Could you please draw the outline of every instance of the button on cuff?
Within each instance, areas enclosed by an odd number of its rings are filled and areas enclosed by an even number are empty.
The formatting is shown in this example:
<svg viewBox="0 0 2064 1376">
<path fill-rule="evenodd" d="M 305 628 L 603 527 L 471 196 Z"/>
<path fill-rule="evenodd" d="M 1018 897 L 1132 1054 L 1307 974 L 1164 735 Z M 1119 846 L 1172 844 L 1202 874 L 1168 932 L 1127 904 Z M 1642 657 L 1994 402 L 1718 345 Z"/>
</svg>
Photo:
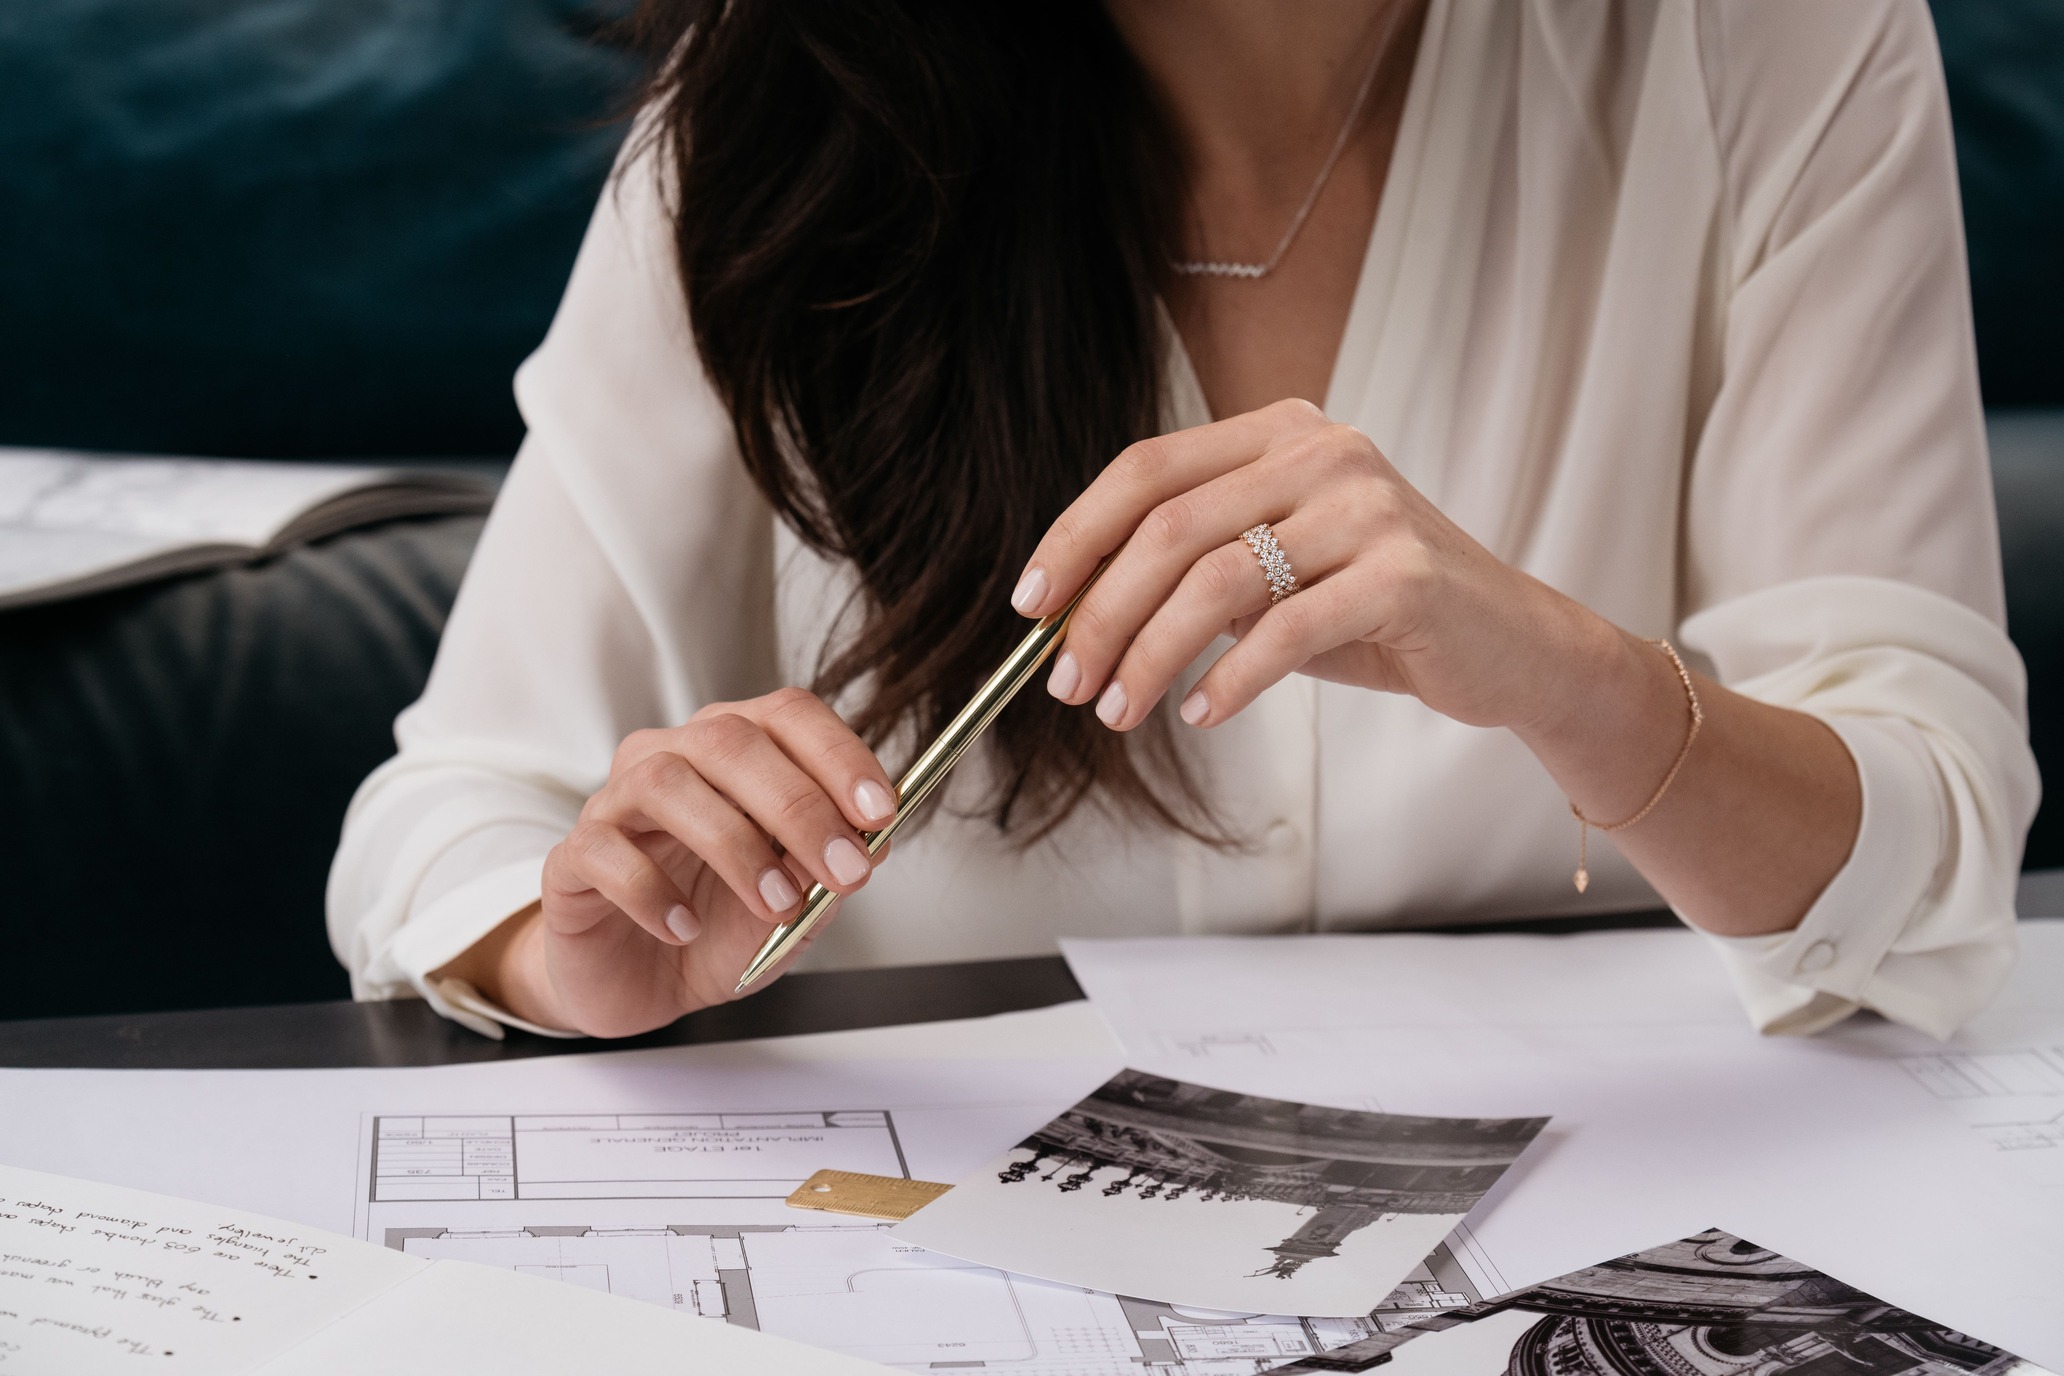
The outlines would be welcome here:
<svg viewBox="0 0 2064 1376">
<path fill-rule="evenodd" d="M 1872 1006 L 1867 991 L 1887 953 L 1927 898 L 1931 874 L 1941 849 L 1943 831 L 1936 779 L 1927 762 L 1925 747 L 1911 723 L 1888 717 L 1831 716 L 1823 718 L 1845 744 L 1857 766 L 1863 805 L 1858 834 L 1850 855 L 1795 929 L 1760 936 L 1736 937 L 1702 934 L 1719 951 L 1753 1024 L 1765 1032 L 1808 1032 L 1818 1030 L 1859 1006 Z"/>
<path fill-rule="evenodd" d="M 1838 947 L 1833 940 L 1821 939 L 1810 944 L 1795 962 L 1795 969 L 1802 974 L 1812 974 L 1825 970 L 1836 962 Z"/>
</svg>

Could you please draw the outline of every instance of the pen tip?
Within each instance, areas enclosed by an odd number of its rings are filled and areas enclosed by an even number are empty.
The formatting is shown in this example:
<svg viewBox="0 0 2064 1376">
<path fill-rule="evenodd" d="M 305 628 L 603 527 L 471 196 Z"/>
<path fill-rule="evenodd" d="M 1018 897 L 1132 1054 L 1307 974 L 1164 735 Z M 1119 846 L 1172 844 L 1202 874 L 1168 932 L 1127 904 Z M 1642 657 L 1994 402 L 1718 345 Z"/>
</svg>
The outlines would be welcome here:
<svg viewBox="0 0 2064 1376">
<path fill-rule="evenodd" d="M 734 988 L 734 994 L 742 994 L 764 974 L 770 963 L 764 952 L 755 956 L 742 973 Z"/>
</svg>

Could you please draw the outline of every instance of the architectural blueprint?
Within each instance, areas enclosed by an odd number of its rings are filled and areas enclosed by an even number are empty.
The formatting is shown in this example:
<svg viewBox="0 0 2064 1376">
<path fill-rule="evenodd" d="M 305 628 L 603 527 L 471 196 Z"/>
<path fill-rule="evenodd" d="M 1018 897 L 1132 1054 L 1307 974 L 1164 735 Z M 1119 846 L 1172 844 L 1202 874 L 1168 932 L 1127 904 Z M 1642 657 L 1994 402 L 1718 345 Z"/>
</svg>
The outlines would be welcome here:
<svg viewBox="0 0 2064 1376">
<path fill-rule="evenodd" d="M 2031 1184 L 2064 1191 L 2064 1045 L 2016 1049 L 1959 1051 L 1900 1058 L 1901 1067 Z"/>
<path fill-rule="evenodd" d="M 374 1115 L 363 1126 L 358 1234 L 414 1258 L 466 1260 L 553 1279 L 915 1370 L 997 1368 L 1028 1376 L 1137 1376 L 1144 1366 L 1163 1376 L 1247 1376 L 1477 1301 L 1503 1285 L 1463 1244 L 1444 1245 L 1371 1315 L 1348 1319 L 1307 1319 L 1191 1310 L 1045 1282 L 960 1262 L 890 1238 L 887 1225 L 790 1210 L 783 1200 L 806 1176 L 823 1167 L 908 1177 L 905 1127 L 891 1108 L 842 1106 L 800 1112 Z"/>
</svg>

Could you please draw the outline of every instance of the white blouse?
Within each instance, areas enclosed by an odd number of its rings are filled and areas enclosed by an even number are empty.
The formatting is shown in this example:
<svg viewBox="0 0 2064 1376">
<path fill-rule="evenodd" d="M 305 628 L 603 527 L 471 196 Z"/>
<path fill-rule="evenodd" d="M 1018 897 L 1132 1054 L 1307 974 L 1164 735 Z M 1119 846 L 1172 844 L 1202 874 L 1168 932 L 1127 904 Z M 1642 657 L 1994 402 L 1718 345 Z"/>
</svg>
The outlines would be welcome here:
<svg viewBox="0 0 2064 1376">
<path fill-rule="evenodd" d="M 1794 932 L 1712 942 L 1759 1029 L 1812 1032 L 1862 1007 L 1944 1036 L 1993 995 L 2015 957 L 2013 879 L 2039 788 L 2026 738 L 2023 667 L 2002 629 L 2003 600 L 1943 81 L 1924 0 L 1821 5 L 1433 0 L 1385 188 L 1324 408 L 1368 433 L 1408 478 L 1489 549 L 1638 635 L 1673 637 L 1694 663 L 1741 693 L 1824 718 L 1849 746 L 1861 776 L 1864 814 L 1852 855 Z M 637 159 L 602 197 L 551 332 L 515 380 L 529 432 L 461 590 L 425 695 L 397 720 L 398 756 L 367 779 L 349 812 L 329 888 L 329 934 L 362 999 L 419 995 L 492 1036 L 509 1016 L 435 971 L 538 895 L 541 861 L 604 778 L 622 735 L 809 678 L 848 575 L 801 548 L 751 485 L 689 338 L 655 163 Z M 1596 839 L 1590 892 L 1572 891 L 1575 827 L 1557 786 L 1513 735 L 1456 724 L 1417 702 L 1294 676 L 1213 732 L 1179 731 L 1223 810 L 1255 844 L 1233 856 L 1084 808 L 1047 842 L 1022 852 L 974 813 L 985 788 L 979 751 L 805 958 L 816 969 L 1048 953 L 1058 937 L 1337 931 L 1652 907 L 1659 899 L 1631 866 Z M 1170 337 L 1171 429 L 1210 419 L 1179 342 Z"/>
</svg>

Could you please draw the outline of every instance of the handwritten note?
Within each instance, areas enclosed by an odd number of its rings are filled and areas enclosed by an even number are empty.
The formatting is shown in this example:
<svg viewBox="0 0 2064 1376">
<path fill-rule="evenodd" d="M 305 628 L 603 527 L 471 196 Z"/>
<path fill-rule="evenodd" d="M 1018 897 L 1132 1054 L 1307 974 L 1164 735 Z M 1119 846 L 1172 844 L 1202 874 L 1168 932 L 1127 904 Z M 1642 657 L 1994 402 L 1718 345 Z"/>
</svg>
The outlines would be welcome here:
<svg viewBox="0 0 2064 1376">
<path fill-rule="evenodd" d="M 607 1371 L 616 1376 L 676 1376 L 683 1371 L 751 1371 L 756 1376 L 866 1376 L 878 1366 L 715 1320 L 698 1318 L 570 1285 L 461 1261 L 428 1262 L 358 1240 L 203 1204 L 0 1166 L 0 1376 L 96 1376 L 113 1372 L 203 1376 L 447 1376 L 454 1371 L 493 1371 L 499 1376 L 560 1376 L 573 1371 Z"/>
<path fill-rule="evenodd" d="M 146 1370 L 163 1373 L 249 1371 L 420 1270 L 427 1263 L 344 1237 L 196 1203 L 0 1166 L 0 1376 Z"/>
</svg>

